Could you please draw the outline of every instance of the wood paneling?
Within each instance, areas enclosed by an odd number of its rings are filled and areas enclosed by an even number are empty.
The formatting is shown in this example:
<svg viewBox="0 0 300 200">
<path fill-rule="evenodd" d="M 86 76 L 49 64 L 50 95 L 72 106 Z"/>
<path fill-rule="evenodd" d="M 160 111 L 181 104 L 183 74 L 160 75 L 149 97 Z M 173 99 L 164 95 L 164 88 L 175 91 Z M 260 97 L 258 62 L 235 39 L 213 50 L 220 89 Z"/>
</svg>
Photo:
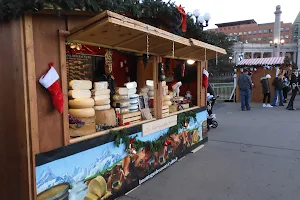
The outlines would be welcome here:
<svg viewBox="0 0 300 200">
<path fill-rule="evenodd" d="M 0 35 L 5 36 L 6 37 L 0 37 L 0 42 L 3 48 L 0 49 L 0 85 L 2 86 L 0 92 L 1 99 L 0 104 L 0 159 L 1 161 L 0 170 L 2 174 L 0 181 L 0 185 L 1 199 L 16 199 L 29 200 L 33 199 L 33 185 L 31 184 L 32 178 L 32 155 L 30 151 L 31 145 L 29 141 L 30 136 L 29 133 L 30 128 L 28 123 L 27 92 L 27 77 L 25 65 L 25 60 L 22 19 L 21 18 L 17 20 L 12 20 L 6 23 L 0 23 Z"/>
<path fill-rule="evenodd" d="M 37 80 L 49 69 L 48 64 L 50 62 L 54 62 L 54 66 L 58 73 L 61 74 L 60 63 L 60 54 L 59 47 L 58 30 L 66 30 L 66 24 L 64 18 L 58 18 L 57 16 L 39 15 L 34 15 L 33 20 L 33 34 L 34 38 L 35 62 L 36 67 L 35 69 Z M 63 116 L 58 113 L 55 109 L 51 102 L 51 98 L 47 90 L 37 81 L 36 86 L 38 107 L 39 129 L 39 138 L 40 152 L 44 152 L 52 150 L 60 147 L 64 145 L 65 141 L 63 133 Z M 67 99 L 65 99 L 65 103 L 67 103 Z"/>
</svg>

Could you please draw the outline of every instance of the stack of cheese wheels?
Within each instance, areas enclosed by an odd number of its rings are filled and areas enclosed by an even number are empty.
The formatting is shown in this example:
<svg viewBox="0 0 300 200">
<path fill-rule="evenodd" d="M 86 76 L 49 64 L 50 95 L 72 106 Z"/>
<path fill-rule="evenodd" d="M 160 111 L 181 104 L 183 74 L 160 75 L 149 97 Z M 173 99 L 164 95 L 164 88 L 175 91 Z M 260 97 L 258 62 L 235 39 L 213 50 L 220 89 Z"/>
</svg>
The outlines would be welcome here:
<svg viewBox="0 0 300 200">
<path fill-rule="evenodd" d="M 130 104 L 129 101 L 128 88 L 126 87 L 119 87 L 115 89 L 116 94 L 113 97 L 113 106 L 116 108 L 119 103 L 120 105 L 120 110 L 121 114 L 129 113 L 129 108 Z"/>
<path fill-rule="evenodd" d="M 170 106 L 172 105 L 171 98 L 171 96 L 167 93 L 169 93 L 168 88 L 168 86 L 167 86 L 165 81 L 162 81 L 163 95 L 163 97 L 162 102 L 163 106 Z"/>
<path fill-rule="evenodd" d="M 96 124 L 99 125 L 116 126 L 116 117 L 114 109 L 111 108 L 110 101 L 111 103 L 110 96 L 110 89 L 108 89 L 108 82 L 102 81 L 104 82 L 95 82 L 94 85 L 94 89 L 92 90 L 92 94 L 95 102 L 95 106 L 94 107 L 96 115 Z"/>
<path fill-rule="evenodd" d="M 129 109 L 130 112 L 137 112 L 139 109 L 139 95 L 137 93 L 137 83 L 135 82 L 129 82 L 124 84 L 125 86 L 128 90 L 129 104 L 130 104 Z"/>
<path fill-rule="evenodd" d="M 108 82 L 102 81 L 104 82 L 95 82 L 94 85 L 94 89 L 92 90 L 92 94 L 93 98 L 95 101 L 95 105 L 94 109 L 97 111 L 107 110 L 111 108 L 110 103 L 110 89 L 108 89 Z"/>
<path fill-rule="evenodd" d="M 84 135 L 95 132 L 96 131 L 95 118 L 94 101 L 91 97 L 92 82 L 88 80 L 72 80 L 69 84 L 70 89 L 68 94 L 69 98 L 69 113 L 74 117 L 86 123 L 83 127 L 77 129 L 73 127 L 73 128 L 71 123 L 69 127 L 73 129 L 70 132 L 71 136 L 79 136 Z"/>
</svg>

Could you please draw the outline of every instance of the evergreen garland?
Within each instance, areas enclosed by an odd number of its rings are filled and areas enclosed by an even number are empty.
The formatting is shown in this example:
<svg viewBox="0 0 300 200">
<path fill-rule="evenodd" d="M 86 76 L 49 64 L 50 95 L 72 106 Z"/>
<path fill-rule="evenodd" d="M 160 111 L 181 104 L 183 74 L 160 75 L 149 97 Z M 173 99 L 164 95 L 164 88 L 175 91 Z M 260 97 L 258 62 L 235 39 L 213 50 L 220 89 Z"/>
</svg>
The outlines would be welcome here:
<svg viewBox="0 0 300 200">
<path fill-rule="evenodd" d="M 174 134 L 178 134 L 178 130 L 184 128 L 186 121 L 188 124 L 191 118 L 193 118 L 195 122 L 196 120 L 196 112 L 194 111 L 186 111 L 188 112 L 178 114 L 177 121 L 177 125 L 173 126 L 169 128 L 168 132 L 161 136 L 156 140 L 152 141 L 146 141 L 137 140 L 137 136 L 132 137 L 128 134 L 130 134 L 126 128 L 123 129 L 118 131 L 112 130 L 108 133 L 114 137 L 114 143 L 116 147 L 120 147 L 118 146 L 123 143 L 127 149 L 129 146 L 131 138 L 135 140 L 132 144 L 136 151 L 138 151 L 143 148 L 147 148 L 148 149 L 152 152 L 157 152 L 161 150 L 164 146 L 165 141 L 170 138 L 170 136 Z"/>
<path fill-rule="evenodd" d="M 46 9 L 55 9 L 59 15 L 60 10 L 69 11 L 85 11 L 98 13 L 105 10 L 109 10 L 118 13 L 123 14 L 129 17 L 156 26 L 160 24 L 167 24 L 170 31 L 177 35 L 184 36 L 184 37 L 197 39 L 223 48 L 227 50 L 233 45 L 233 42 L 228 40 L 226 35 L 223 33 L 219 33 L 201 30 L 194 21 L 192 15 L 188 15 L 187 22 L 187 32 L 185 33 L 181 32 L 180 19 L 180 14 L 176 8 L 175 2 L 172 1 L 166 2 L 162 0 L 142 0 L 144 1 L 136 0 L 25 0 L 0 0 L 0 21 L 4 21 L 19 17 L 26 11 L 37 12 Z"/>
</svg>

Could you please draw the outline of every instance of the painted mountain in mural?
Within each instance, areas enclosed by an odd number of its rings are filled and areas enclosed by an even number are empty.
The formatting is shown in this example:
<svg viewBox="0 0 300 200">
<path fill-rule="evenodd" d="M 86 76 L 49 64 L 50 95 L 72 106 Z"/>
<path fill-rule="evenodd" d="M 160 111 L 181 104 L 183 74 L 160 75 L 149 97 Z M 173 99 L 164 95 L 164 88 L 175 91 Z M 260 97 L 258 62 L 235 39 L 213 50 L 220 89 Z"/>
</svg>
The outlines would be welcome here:
<svg viewBox="0 0 300 200">
<path fill-rule="evenodd" d="M 85 168 L 83 168 L 75 166 L 69 166 L 67 170 L 69 170 L 63 174 L 54 174 L 50 168 L 46 168 L 38 178 L 37 176 L 37 192 L 39 193 L 51 187 L 61 183 L 65 183 L 67 182 L 71 184 L 84 180 L 85 178 L 93 176 L 98 173 L 110 167 L 121 160 L 122 160 L 125 155 L 116 154 L 112 154 L 107 147 L 106 149 L 102 150 L 101 153 L 97 159 L 92 162 Z M 55 161 L 60 163 L 60 160 Z M 69 174 L 68 172 L 73 172 Z"/>
</svg>

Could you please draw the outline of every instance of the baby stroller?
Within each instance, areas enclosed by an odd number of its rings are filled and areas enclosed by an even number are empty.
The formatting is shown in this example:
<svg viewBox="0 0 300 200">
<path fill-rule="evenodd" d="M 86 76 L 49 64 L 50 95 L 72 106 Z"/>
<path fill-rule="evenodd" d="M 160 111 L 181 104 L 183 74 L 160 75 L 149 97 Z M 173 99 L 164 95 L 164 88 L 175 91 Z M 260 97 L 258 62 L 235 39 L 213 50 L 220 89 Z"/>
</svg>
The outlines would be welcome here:
<svg viewBox="0 0 300 200">
<path fill-rule="evenodd" d="M 218 96 L 216 97 L 212 95 L 211 96 L 208 92 L 207 97 L 207 126 L 208 130 L 210 130 L 210 128 L 217 128 L 218 126 L 218 122 L 216 120 L 216 115 L 212 113 L 212 110 L 216 100 L 218 97 Z"/>
</svg>

